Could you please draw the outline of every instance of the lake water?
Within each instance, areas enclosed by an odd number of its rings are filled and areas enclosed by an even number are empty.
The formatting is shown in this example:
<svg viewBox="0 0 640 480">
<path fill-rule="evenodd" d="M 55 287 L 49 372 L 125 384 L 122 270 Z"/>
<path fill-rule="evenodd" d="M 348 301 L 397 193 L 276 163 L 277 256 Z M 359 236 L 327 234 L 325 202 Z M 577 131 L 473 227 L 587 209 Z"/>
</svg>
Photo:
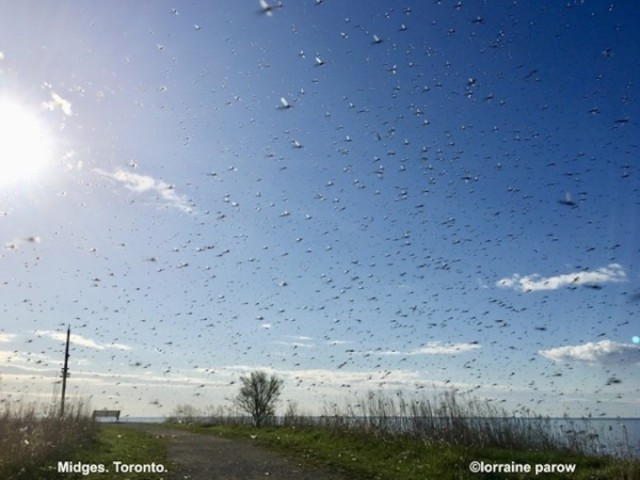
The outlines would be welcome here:
<svg viewBox="0 0 640 480">
<path fill-rule="evenodd" d="M 640 418 L 630 418 L 618 419 L 601 418 L 597 419 L 589 419 L 588 424 L 594 433 L 598 434 L 599 438 L 599 443 L 602 445 L 603 453 L 609 453 L 617 455 L 629 455 L 640 458 Z M 564 419 L 557 419 L 558 424 L 565 427 L 569 422 Z M 574 419 L 578 424 L 584 420 L 579 419 Z"/>
<path fill-rule="evenodd" d="M 120 418 L 120 422 L 131 423 L 161 423 L 165 421 L 167 417 L 124 417 Z"/>
</svg>

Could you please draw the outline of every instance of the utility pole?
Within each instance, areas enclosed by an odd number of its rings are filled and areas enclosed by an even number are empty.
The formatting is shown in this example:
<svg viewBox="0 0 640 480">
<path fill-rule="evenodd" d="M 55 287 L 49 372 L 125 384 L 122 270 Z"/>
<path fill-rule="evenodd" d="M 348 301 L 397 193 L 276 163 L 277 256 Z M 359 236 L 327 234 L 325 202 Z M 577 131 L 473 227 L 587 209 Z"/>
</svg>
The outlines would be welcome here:
<svg viewBox="0 0 640 480">
<path fill-rule="evenodd" d="M 69 375 L 68 366 L 69 353 L 70 333 L 70 326 L 68 326 L 65 351 L 64 365 L 62 369 L 62 387 L 61 400 L 60 417 L 64 417 L 65 398 L 66 388 L 66 380 Z"/>
</svg>

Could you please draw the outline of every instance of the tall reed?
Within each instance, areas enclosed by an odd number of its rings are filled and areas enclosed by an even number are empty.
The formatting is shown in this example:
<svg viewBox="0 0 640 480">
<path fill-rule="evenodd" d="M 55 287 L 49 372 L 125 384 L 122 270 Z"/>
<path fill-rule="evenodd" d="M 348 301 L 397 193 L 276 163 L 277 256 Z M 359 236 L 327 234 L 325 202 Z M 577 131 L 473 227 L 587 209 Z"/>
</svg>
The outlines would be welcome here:
<svg viewBox="0 0 640 480">
<path fill-rule="evenodd" d="M 379 392 L 371 392 L 356 403 L 347 406 L 345 411 L 334 405 L 326 411 L 322 423 L 329 428 L 358 430 L 382 437 L 410 437 L 428 443 L 436 443 L 470 447 L 491 447 L 524 450 L 563 450 L 582 454 L 597 453 L 600 448 L 597 437 L 587 432 L 593 432 L 587 421 L 573 421 L 580 424 L 580 428 L 572 428 L 573 435 L 569 435 L 568 430 L 560 428 L 556 420 L 534 414 L 526 409 L 515 415 L 489 401 L 461 395 L 453 391 L 447 391 L 433 398 L 421 397 L 408 397 L 402 392 L 391 394 Z"/>
<path fill-rule="evenodd" d="M 269 424 L 292 427 L 317 426 L 336 431 L 360 432 L 385 439 L 403 437 L 431 444 L 444 444 L 472 448 L 497 448 L 536 451 L 562 450 L 568 453 L 587 454 L 616 453 L 606 451 L 588 420 L 553 419 L 537 415 L 528 410 L 511 413 L 489 401 L 459 394 L 454 391 L 447 391 L 431 398 L 410 396 L 400 391 L 394 394 L 383 392 L 372 392 L 342 407 L 335 403 L 324 406 L 319 416 L 299 415 L 296 405 L 290 403 L 284 416 L 271 418 Z M 214 414 L 202 417 L 196 422 L 211 425 L 250 424 L 244 416 L 233 415 L 231 411 L 220 408 Z"/>
</svg>

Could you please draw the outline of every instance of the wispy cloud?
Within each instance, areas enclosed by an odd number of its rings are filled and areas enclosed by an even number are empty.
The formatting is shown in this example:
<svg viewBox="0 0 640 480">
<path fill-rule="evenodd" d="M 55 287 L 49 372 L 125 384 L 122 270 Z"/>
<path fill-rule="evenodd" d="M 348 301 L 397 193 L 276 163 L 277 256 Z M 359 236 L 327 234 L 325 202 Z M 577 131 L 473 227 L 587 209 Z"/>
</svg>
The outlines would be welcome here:
<svg viewBox="0 0 640 480">
<path fill-rule="evenodd" d="M 272 342 L 273 344 L 280 345 L 290 346 L 294 348 L 314 348 L 314 344 L 312 342 L 313 338 L 311 337 L 299 335 L 283 335 L 282 337 L 287 340 L 277 340 Z"/>
<path fill-rule="evenodd" d="M 150 176 L 138 174 L 118 169 L 114 172 L 110 173 L 100 169 L 95 169 L 96 173 L 124 184 L 128 189 L 137 193 L 143 193 L 148 192 L 157 194 L 167 205 L 187 213 L 193 213 L 193 208 L 184 195 L 178 194 L 173 186 L 161 180 L 156 179 Z"/>
<path fill-rule="evenodd" d="M 131 347 L 127 345 L 118 343 L 101 343 L 77 334 L 70 334 L 70 343 L 89 348 L 92 348 L 98 350 L 112 349 L 123 350 L 131 350 Z M 66 333 L 44 330 L 39 330 L 35 332 L 38 335 L 45 336 L 54 340 L 61 341 L 66 341 Z"/>
<path fill-rule="evenodd" d="M 382 383 L 388 387 L 401 385 L 408 386 L 423 383 L 419 373 L 414 371 L 395 370 L 379 371 L 350 371 L 346 370 L 342 371 L 327 369 L 305 369 L 303 370 L 280 370 L 279 373 L 284 376 L 297 380 L 301 380 L 309 382 L 315 382 L 329 386 L 338 387 L 342 385 L 359 386 L 366 388 L 370 388 L 379 387 Z"/>
<path fill-rule="evenodd" d="M 17 250 L 21 248 L 24 244 L 29 243 L 37 244 L 41 242 L 41 238 L 38 236 L 29 236 L 31 237 L 18 238 L 12 239 L 14 240 L 9 241 L 4 244 L 5 248 L 9 250 Z"/>
<path fill-rule="evenodd" d="M 278 369 L 267 366 L 260 367 L 245 365 L 236 365 L 225 367 L 229 372 L 238 372 L 230 374 L 233 379 L 239 374 L 246 374 L 257 369 L 262 370 L 269 374 L 275 374 L 290 382 L 312 383 L 317 386 L 324 389 L 334 389 L 337 393 L 346 386 L 350 387 L 349 396 L 353 396 L 354 393 L 361 393 L 386 389 L 406 389 L 414 391 L 416 387 L 448 390 L 456 388 L 462 391 L 477 392 L 478 384 L 461 381 L 444 381 L 426 377 L 424 371 L 396 369 L 354 371 L 343 369 L 339 370 L 318 368 L 314 369 Z M 482 390 L 488 392 L 512 392 L 520 389 L 511 385 L 494 384 L 482 386 Z"/>
<path fill-rule="evenodd" d="M 356 371 L 317 368 L 313 369 L 277 369 L 269 366 L 257 367 L 269 374 L 273 374 L 283 377 L 287 380 L 309 382 L 326 387 L 340 387 L 347 384 L 354 387 L 373 388 L 383 385 L 390 386 L 398 385 L 411 386 L 422 383 L 421 373 L 416 371 L 400 370 L 378 370 Z M 246 374 L 256 369 L 256 367 L 247 365 L 236 365 L 225 367 L 228 371 Z M 425 384 L 434 385 L 433 381 L 424 380 Z"/>
<path fill-rule="evenodd" d="M 277 345 L 281 345 L 290 346 L 296 348 L 300 347 L 301 348 L 313 348 L 314 346 L 310 344 L 300 342 L 274 341 L 272 343 Z"/>
<path fill-rule="evenodd" d="M 283 335 L 283 337 L 288 338 L 295 340 L 302 341 L 309 341 L 313 340 L 313 338 L 308 336 L 296 335 Z"/>
<path fill-rule="evenodd" d="M 479 344 L 475 343 L 442 344 L 441 342 L 430 342 L 422 347 L 411 351 L 411 354 L 416 355 L 454 355 L 482 348 Z"/>
<path fill-rule="evenodd" d="M 4 372 L 12 375 L 17 372 L 23 371 L 34 372 L 44 375 L 52 372 L 55 376 L 58 372 L 58 363 L 59 359 L 54 359 L 45 353 L 27 352 L 12 350 L 0 350 L 0 362 L 3 366 Z M 57 365 L 53 369 L 51 365 Z"/>
<path fill-rule="evenodd" d="M 12 341 L 16 338 L 16 334 L 2 333 L 0 333 L 0 343 L 8 343 Z"/>
<path fill-rule="evenodd" d="M 595 286 L 611 282 L 621 282 L 626 281 L 627 277 L 624 268 L 620 265 L 616 263 L 612 263 L 607 266 L 591 271 L 583 271 L 575 272 L 548 277 L 542 277 L 538 274 L 534 274 L 523 276 L 516 274 L 499 280 L 495 283 L 499 287 L 512 289 L 523 292 L 541 291 L 548 290 L 555 290 L 563 287 L 580 285 Z"/>
<path fill-rule="evenodd" d="M 608 340 L 603 340 L 599 342 L 590 342 L 580 345 L 559 347 L 545 350 L 538 351 L 542 356 L 556 362 L 575 362 L 593 364 L 618 365 L 640 364 L 640 349 L 637 345 L 619 343 Z"/>
<path fill-rule="evenodd" d="M 391 350 L 379 352 L 369 352 L 384 355 L 400 355 L 404 356 L 411 355 L 455 355 L 482 348 L 478 343 L 443 343 L 438 341 L 428 342 L 428 343 L 421 347 L 406 351 L 401 351 Z"/>
</svg>

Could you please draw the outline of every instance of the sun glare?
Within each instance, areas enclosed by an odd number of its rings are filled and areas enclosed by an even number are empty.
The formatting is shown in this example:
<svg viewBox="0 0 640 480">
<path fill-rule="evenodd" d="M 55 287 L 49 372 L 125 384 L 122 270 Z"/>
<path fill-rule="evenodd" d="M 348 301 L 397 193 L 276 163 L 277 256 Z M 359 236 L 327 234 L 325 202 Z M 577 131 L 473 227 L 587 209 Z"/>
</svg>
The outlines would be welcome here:
<svg viewBox="0 0 640 480">
<path fill-rule="evenodd" d="M 50 160 L 52 153 L 51 138 L 47 130 L 38 118 L 36 114 L 20 104 L 7 98 L 0 97 L 0 185 L 5 185 L 16 182 L 31 180 L 46 167 Z"/>
</svg>

